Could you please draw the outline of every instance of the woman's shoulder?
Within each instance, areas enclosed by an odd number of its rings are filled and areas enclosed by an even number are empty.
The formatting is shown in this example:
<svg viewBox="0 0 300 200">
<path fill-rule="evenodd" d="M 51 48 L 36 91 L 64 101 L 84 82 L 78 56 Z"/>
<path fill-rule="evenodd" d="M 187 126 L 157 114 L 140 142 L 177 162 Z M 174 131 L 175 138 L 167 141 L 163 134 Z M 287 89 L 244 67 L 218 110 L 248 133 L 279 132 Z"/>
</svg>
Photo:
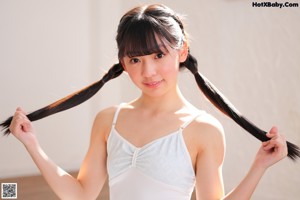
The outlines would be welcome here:
<svg viewBox="0 0 300 200">
<path fill-rule="evenodd" d="M 109 106 L 111 107 L 107 107 L 99 111 L 96 115 L 94 119 L 93 128 L 93 132 L 100 133 L 100 132 L 105 134 L 106 136 L 109 133 L 112 125 L 114 116 L 116 111 L 118 107 L 119 106 Z"/>
<path fill-rule="evenodd" d="M 211 114 L 206 112 L 206 111 L 201 110 L 200 112 L 199 110 L 199 114 L 198 116 L 195 120 L 195 125 L 201 128 L 205 128 L 210 130 L 214 130 L 219 132 L 222 133 L 224 132 L 223 127 L 219 120 Z"/>
<path fill-rule="evenodd" d="M 196 163 L 196 160 L 201 158 L 197 156 L 202 156 L 205 160 L 210 157 L 214 157 L 218 162 L 222 162 L 225 150 L 225 140 L 224 131 L 222 126 L 218 119 L 212 115 L 204 111 L 198 111 L 197 117 L 193 121 L 186 129 L 184 134 L 185 138 L 186 144 L 192 155 L 193 163 Z"/>
<path fill-rule="evenodd" d="M 105 120 L 112 121 L 117 111 L 117 110 L 122 108 L 122 110 L 128 108 L 132 108 L 129 103 L 120 103 L 122 104 L 115 105 L 108 107 L 105 108 L 99 111 L 96 116 L 96 120 Z"/>
<path fill-rule="evenodd" d="M 98 112 L 95 118 L 95 122 L 97 122 L 101 124 L 105 124 L 107 123 L 111 124 L 112 122 L 117 109 L 118 109 L 118 105 L 114 105 L 114 106 L 107 107 L 103 109 Z"/>
<path fill-rule="evenodd" d="M 193 122 L 190 127 L 192 127 L 196 130 L 201 130 L 201 132 L 218 132 L 221 134 L 223 133 L 223 129 L 222 125 L 217 118 L 213 116 L 213 115 L 202 109 L 200 109 L 192 104 L 188 102 L 186 102 L 186 109 L 185 109 L 187 113 L 192 116 L 196 116 L 196 117 L 193 121 Z M 200 131 L 196 131 L 194 132 L 198 132 Z"/>
<path fill-rule="evenodd" d="M 191 136 L 201 143 L 201 145 L 211 144 L 215 142 L 219 143 L 219 141 L 223 143 L 225 139 L 224 136 L 224 130 L 222 125 L 218 119 L 209 113 L 206 112 L 206 111 L 200 110 L 197 112 L 199 113 L 189 128 L 189 132 Z"/>
</svg>

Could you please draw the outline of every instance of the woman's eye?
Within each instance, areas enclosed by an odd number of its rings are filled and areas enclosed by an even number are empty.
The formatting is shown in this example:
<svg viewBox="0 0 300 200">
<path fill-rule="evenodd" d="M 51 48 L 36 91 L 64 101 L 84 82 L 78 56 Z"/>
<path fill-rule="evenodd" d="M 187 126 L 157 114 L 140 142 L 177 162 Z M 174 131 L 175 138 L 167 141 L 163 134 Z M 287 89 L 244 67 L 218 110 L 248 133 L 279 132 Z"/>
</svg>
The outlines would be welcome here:
<svg viewBox="0 0 300 200">
<path fill-rule="evenodd" d="M 164 57 L 164 54 L 163 53 L 159 53 L 156 55 L 156 59 L 157 57 L 159 59 Z"/>
<path fill-rule="evenodd" d="M 133 63 L 138 63 L 140 60 L 137 58 L 132 58 L 131 60 L 130 58 L 130 63 L 135 64 Z"/>
</svg>

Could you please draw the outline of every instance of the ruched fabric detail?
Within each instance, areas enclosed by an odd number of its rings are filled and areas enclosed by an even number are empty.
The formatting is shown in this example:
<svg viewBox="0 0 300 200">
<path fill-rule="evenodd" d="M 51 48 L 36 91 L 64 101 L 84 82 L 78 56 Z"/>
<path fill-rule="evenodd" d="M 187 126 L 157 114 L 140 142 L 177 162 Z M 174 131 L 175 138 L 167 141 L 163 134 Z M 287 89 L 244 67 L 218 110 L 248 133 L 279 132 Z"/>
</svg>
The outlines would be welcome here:
<svg viewBox="0 0 300 200">
<path fill-rule="evenodd" d="M 194 116 L 187 122 L 181 126 L 178 130 L 151 142 L 139 148 L 135 146 L 121 136 L 115 128 L 118 114 L 122 106 L 120 105 L 115 114 L 110 134 L 107 143 L 107 151 L 108 153 L 107 166 L 109 178 L 110 196 L 110 200 L 155 200 L 190 200 L 195 184 L 195 175 L 190 156 L 188 151 L 181 131 L 199 115 Z"/>
</svg>

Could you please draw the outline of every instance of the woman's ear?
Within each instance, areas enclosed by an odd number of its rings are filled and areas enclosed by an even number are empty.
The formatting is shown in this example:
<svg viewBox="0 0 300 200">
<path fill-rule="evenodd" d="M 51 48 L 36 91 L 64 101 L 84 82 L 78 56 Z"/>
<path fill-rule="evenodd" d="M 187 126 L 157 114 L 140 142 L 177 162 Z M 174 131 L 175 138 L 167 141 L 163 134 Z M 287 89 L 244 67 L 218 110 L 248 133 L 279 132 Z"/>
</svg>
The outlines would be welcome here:
<svg viewBox="0 0 300 200">
<path fill-rule="evenodd" d="M 182 47 L 179 51 L 179 62 L 182 63 L 186 61 L 189 51 L 188 45 L 186 41 L 184 41 L 184 43 Z"/>
<path fill-rule="evenodd" d="M 123 61 L 120 61 L 120 63 L 122 66 L 125 72 L 127 71 L 126 68 L 126 67 Z"/>
</svg>

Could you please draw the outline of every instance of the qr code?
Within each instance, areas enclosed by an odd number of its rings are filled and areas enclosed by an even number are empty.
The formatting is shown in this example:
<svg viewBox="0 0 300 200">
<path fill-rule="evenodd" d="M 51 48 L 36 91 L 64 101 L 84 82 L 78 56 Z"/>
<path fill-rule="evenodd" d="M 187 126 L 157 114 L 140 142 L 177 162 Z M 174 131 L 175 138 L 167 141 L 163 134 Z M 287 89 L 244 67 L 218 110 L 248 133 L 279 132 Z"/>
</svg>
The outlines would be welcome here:
<svg viewBox="0 0 300 200">
<path fill-rule="evenodd" d="M 2 183 L 1 186 L 1 198 L 4 199 L 17 199 L 17 183 Z"/>
</svg>

